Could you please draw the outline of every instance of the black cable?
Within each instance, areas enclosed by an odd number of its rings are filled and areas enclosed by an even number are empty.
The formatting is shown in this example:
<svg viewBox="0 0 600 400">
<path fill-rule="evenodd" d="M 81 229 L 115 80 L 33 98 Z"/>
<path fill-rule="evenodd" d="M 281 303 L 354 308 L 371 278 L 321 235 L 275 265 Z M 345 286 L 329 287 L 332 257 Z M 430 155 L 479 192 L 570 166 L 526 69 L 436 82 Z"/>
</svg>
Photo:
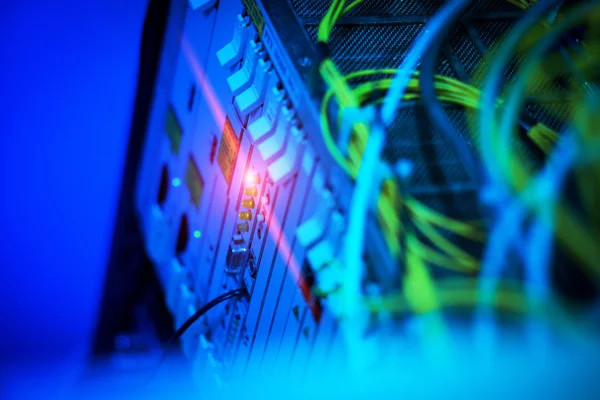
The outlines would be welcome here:
<svg viewBox="0 0 600 400">
<path fill-rule="evenodd" d="M 213 308 L 221 303 L 230 299 L 240 297 L 246 295 L 247 291 L 244 289 L 236 289 L 222 294 L 210 301 L 200 308 L 182 324 L 168 341 L 165 346 L 156 368 L 150 378 L 150 382 L 166 358 L 169 350 L 172 345 L 179 340 L 192 325 L 205 314 Z"/>
<path fill-rule="evenodd" d="M 210 310 L 219 304 L 225 301 L 233 298 L 240 297 L 246 294 L 246 289 L 235 289 L 220 295 L 204 305 L 199 309 L 182 324 L 168 341 L 165 347 L 165 352 L 174 343 L 181 338 L 181 337 L 195 322 Z"/>
<path fill-rule="evenodd" d="M 448 20 L 438 33 L 425 53 L 422 61 L 420 75 L 420 88 L 426 111 L 431 123 L 435 129 L 443 134 L 450 143 L 456 152 L 466 170 L 478 185 L 480 182 L 480 166 L 466 141 L 461 135 L 449 119 L 437 97 L 435 86 L 435 66 L 439 53 L 444 42 L 451 29 L 459 19 L 471 1 L 466 1 L 454 8 Z"/>
</svg>

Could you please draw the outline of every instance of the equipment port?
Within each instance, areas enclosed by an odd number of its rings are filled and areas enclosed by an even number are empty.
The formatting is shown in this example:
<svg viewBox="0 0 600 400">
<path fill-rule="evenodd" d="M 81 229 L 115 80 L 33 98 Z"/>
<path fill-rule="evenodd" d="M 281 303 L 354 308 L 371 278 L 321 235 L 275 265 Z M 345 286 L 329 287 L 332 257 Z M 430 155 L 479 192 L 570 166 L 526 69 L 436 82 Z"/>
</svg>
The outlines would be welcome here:
<svg viewBox="0 0 600 400">
<path fill-rule="evenodd" d="M 183 214 L 180 221 L 179 230 L 176 245 L 176 254 L 182 263 L 181 259 L 181 255 L 186 251 L 188 245 L 189 237 L 189 221 L 187 215 Z"/>
<path fill-rule="evenodd" d="M 160 181 L 157 200 L 157 204 L 162 208 L 167 199 L 169 187 L 170 186 L 168 169 L 166 165 L 162 165 Z"/>
</svg>

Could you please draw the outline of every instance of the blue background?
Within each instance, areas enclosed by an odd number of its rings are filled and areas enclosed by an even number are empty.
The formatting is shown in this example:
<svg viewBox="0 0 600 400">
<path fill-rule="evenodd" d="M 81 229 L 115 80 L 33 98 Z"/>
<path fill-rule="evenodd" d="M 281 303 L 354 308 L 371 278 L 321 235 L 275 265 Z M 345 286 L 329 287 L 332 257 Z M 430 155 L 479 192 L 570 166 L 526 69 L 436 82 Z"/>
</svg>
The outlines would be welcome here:
<svg viewBox="0 0 600 400">
<path fill-rule="evenodd" d="M 3 1 L 0 10 L 0 119 L 0 170 L 2 193 L 0 204 L 0 295 L 1 299 L 0 360 L 13 365 L 35 360 L 82 360 L 91 341 L 99 307 L 125 154 L 126 143 L 134 96 L 140 38 L 147 0 L 107 1 L 10 1 Z"/>
</svg>

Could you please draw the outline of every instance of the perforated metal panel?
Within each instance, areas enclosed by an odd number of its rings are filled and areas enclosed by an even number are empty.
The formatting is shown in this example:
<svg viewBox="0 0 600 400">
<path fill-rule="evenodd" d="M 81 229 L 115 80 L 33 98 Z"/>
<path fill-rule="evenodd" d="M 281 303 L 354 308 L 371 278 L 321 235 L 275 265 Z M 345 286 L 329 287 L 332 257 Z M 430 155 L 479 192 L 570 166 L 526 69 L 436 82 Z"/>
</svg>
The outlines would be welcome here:
<svg viewBox="0 0 600 400">
<path fill-rule="evenodd" d="M 472 40 L 471 41 L 466 30 L 462 25 L 453 30 L 448 42 L 460 62 L 469 76 L 473 76 L 476 70 L 480 65 L 482 57 L 476 48 Z"/>
<path fill-rule="evenodd" d="M 366 0 L 352 10 L 340 20 L 333 30 L 329 44 L 333 60 L 343 74 L 370 69 L 395 68 L 401 64 L 411 45 L 423 29 L 429 17 L 443 5 L 444 1 L 410 1 Z M 470 189 L 462 192 L 454 190 L 448 195 L 449 187 L 469 183 L 469 177 L 445 139 L 431 127 L 423 110 L 416 107 L 401 110 L 387 133 L 387 140 L 383 155 L 384 160 L 392 164 L 405 157 L 415 163 L 414 175 L 411 181 L 411 190 L 418 192 L 425 190 L 436 190 L 445 200 L 441 201 L 432 194 L 421 200 L 439 211 L 448 211 L 444 203 L 450 200 L 448 196 L 461 196 L 459 203 L 466 205 L 465 213 L 455 212 L 462 217 L 475 217 L 477 213 L 475 205 L 478 201 L 476 193 Z M 486 66 L 483 54 L 497 50 L 498 45 L 523 12 L 506 0 L 479 0 L 473 2 L 449 36 L 438 58 L 437 73 L 456 78 L 480 86 Z M 332 2 L 328 0 L 290 0 L 295 11 L 304 22 L 308 35 L 313 41 L 317 40 L 318 24 Z M 570 109 L 565 104 L 553 104 L 543 107 L 532 105 L 527 108 L 532 117 L 556 130 L 562 130 L 562 120 L 570 114 Z M 447 115 L 476 153 L 476 139 L 467 124 L 464 110 L 454 107 L 447 107 Z M 531 83 L 530 91 L 537 94 L 559 93 L 565 89 L 557 81 L 544 82 L 540 79 Z M 516 56 L 506 70 L 506 80 L 512 79 L 523 57 Z M 536 157 L 521 141 L 516 141 L 517 147 L 531 157 Z"/>
<path fill-rule="evenodd" d="M 348 13 L 348 16 L 401 16 L 424 15 L 430 15 L 434 13 L 443 5 L 444 1 L 437 0 L 429 1 L 411 1 L 389 0 L 367 0 L 358 5 Z M 292 5 L 297 15 L 303 18 L 308 17 L 322 17 L 326 12 L 331 3 L 331 0 L 291 0 Z M 469 7 L 468 12 L 504 11 L 517 9 L 513 5 L 504 0 L 477 0 Z"/>
<path fill-rule="evenodd" d="M 392 16 L 415 15 L 426 15 L 435 12 L 440 6 L 442 2 L 438 1 L 400 1 L 378 0 L 372 0 L 361 3 L 348 13 L 348 16 Z M 299 17 L 320 17 L 324 15 L 331 4 L 331 0 L 291 0 L 292 5 Z"/>
<path fill-rule="evenodd" d="M 332 33 L 330 41 L 330 46 L 334 60 L 341 72 L 345 74 L 356 71 L 371 69 L 394 68 L 400 64 L 413 41 L 423 28 L 424 24 L 396 25 L 342 25 L 335 28 Z M 316 41 L 317 33 L 317 26 L 309 26 L 307 30 L 311 38 Z"/>
</svg>

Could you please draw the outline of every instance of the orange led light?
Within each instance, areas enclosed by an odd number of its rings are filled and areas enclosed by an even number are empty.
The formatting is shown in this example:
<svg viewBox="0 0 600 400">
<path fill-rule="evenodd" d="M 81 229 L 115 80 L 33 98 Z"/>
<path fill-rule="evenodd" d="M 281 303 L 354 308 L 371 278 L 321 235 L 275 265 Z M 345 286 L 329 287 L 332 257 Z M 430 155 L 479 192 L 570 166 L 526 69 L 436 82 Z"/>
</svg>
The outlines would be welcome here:
<svg viewBox="0 0 600 400">
<path fill-rule="evenodd" d="M 252 215 L 251 211 L 243 211 L 238 214 L 238 217 L 243 220 L 248 220 L 248 221 L 252 219 Z"/>
<path fill-rule="evenodd" d="M 242 201 L 242 206 L 246 208 L 250 209 L 254 208 L 255 204 L 254 200 L 251 198 L 250 198 Z"/>
<path fill-rule="evenodd" d="M 246 184 L 251 185 L 260 183 L 260 178 L 258 174 L 254 172 L 249 172 L 246 176 Z"/>
<path fill-rule="evenodd" d="M 258 189 L 256 186 L 252 186 L 244 189 L 244 194 L 248 196 L 255 197 L 258 195 Z"/>
</svg>

